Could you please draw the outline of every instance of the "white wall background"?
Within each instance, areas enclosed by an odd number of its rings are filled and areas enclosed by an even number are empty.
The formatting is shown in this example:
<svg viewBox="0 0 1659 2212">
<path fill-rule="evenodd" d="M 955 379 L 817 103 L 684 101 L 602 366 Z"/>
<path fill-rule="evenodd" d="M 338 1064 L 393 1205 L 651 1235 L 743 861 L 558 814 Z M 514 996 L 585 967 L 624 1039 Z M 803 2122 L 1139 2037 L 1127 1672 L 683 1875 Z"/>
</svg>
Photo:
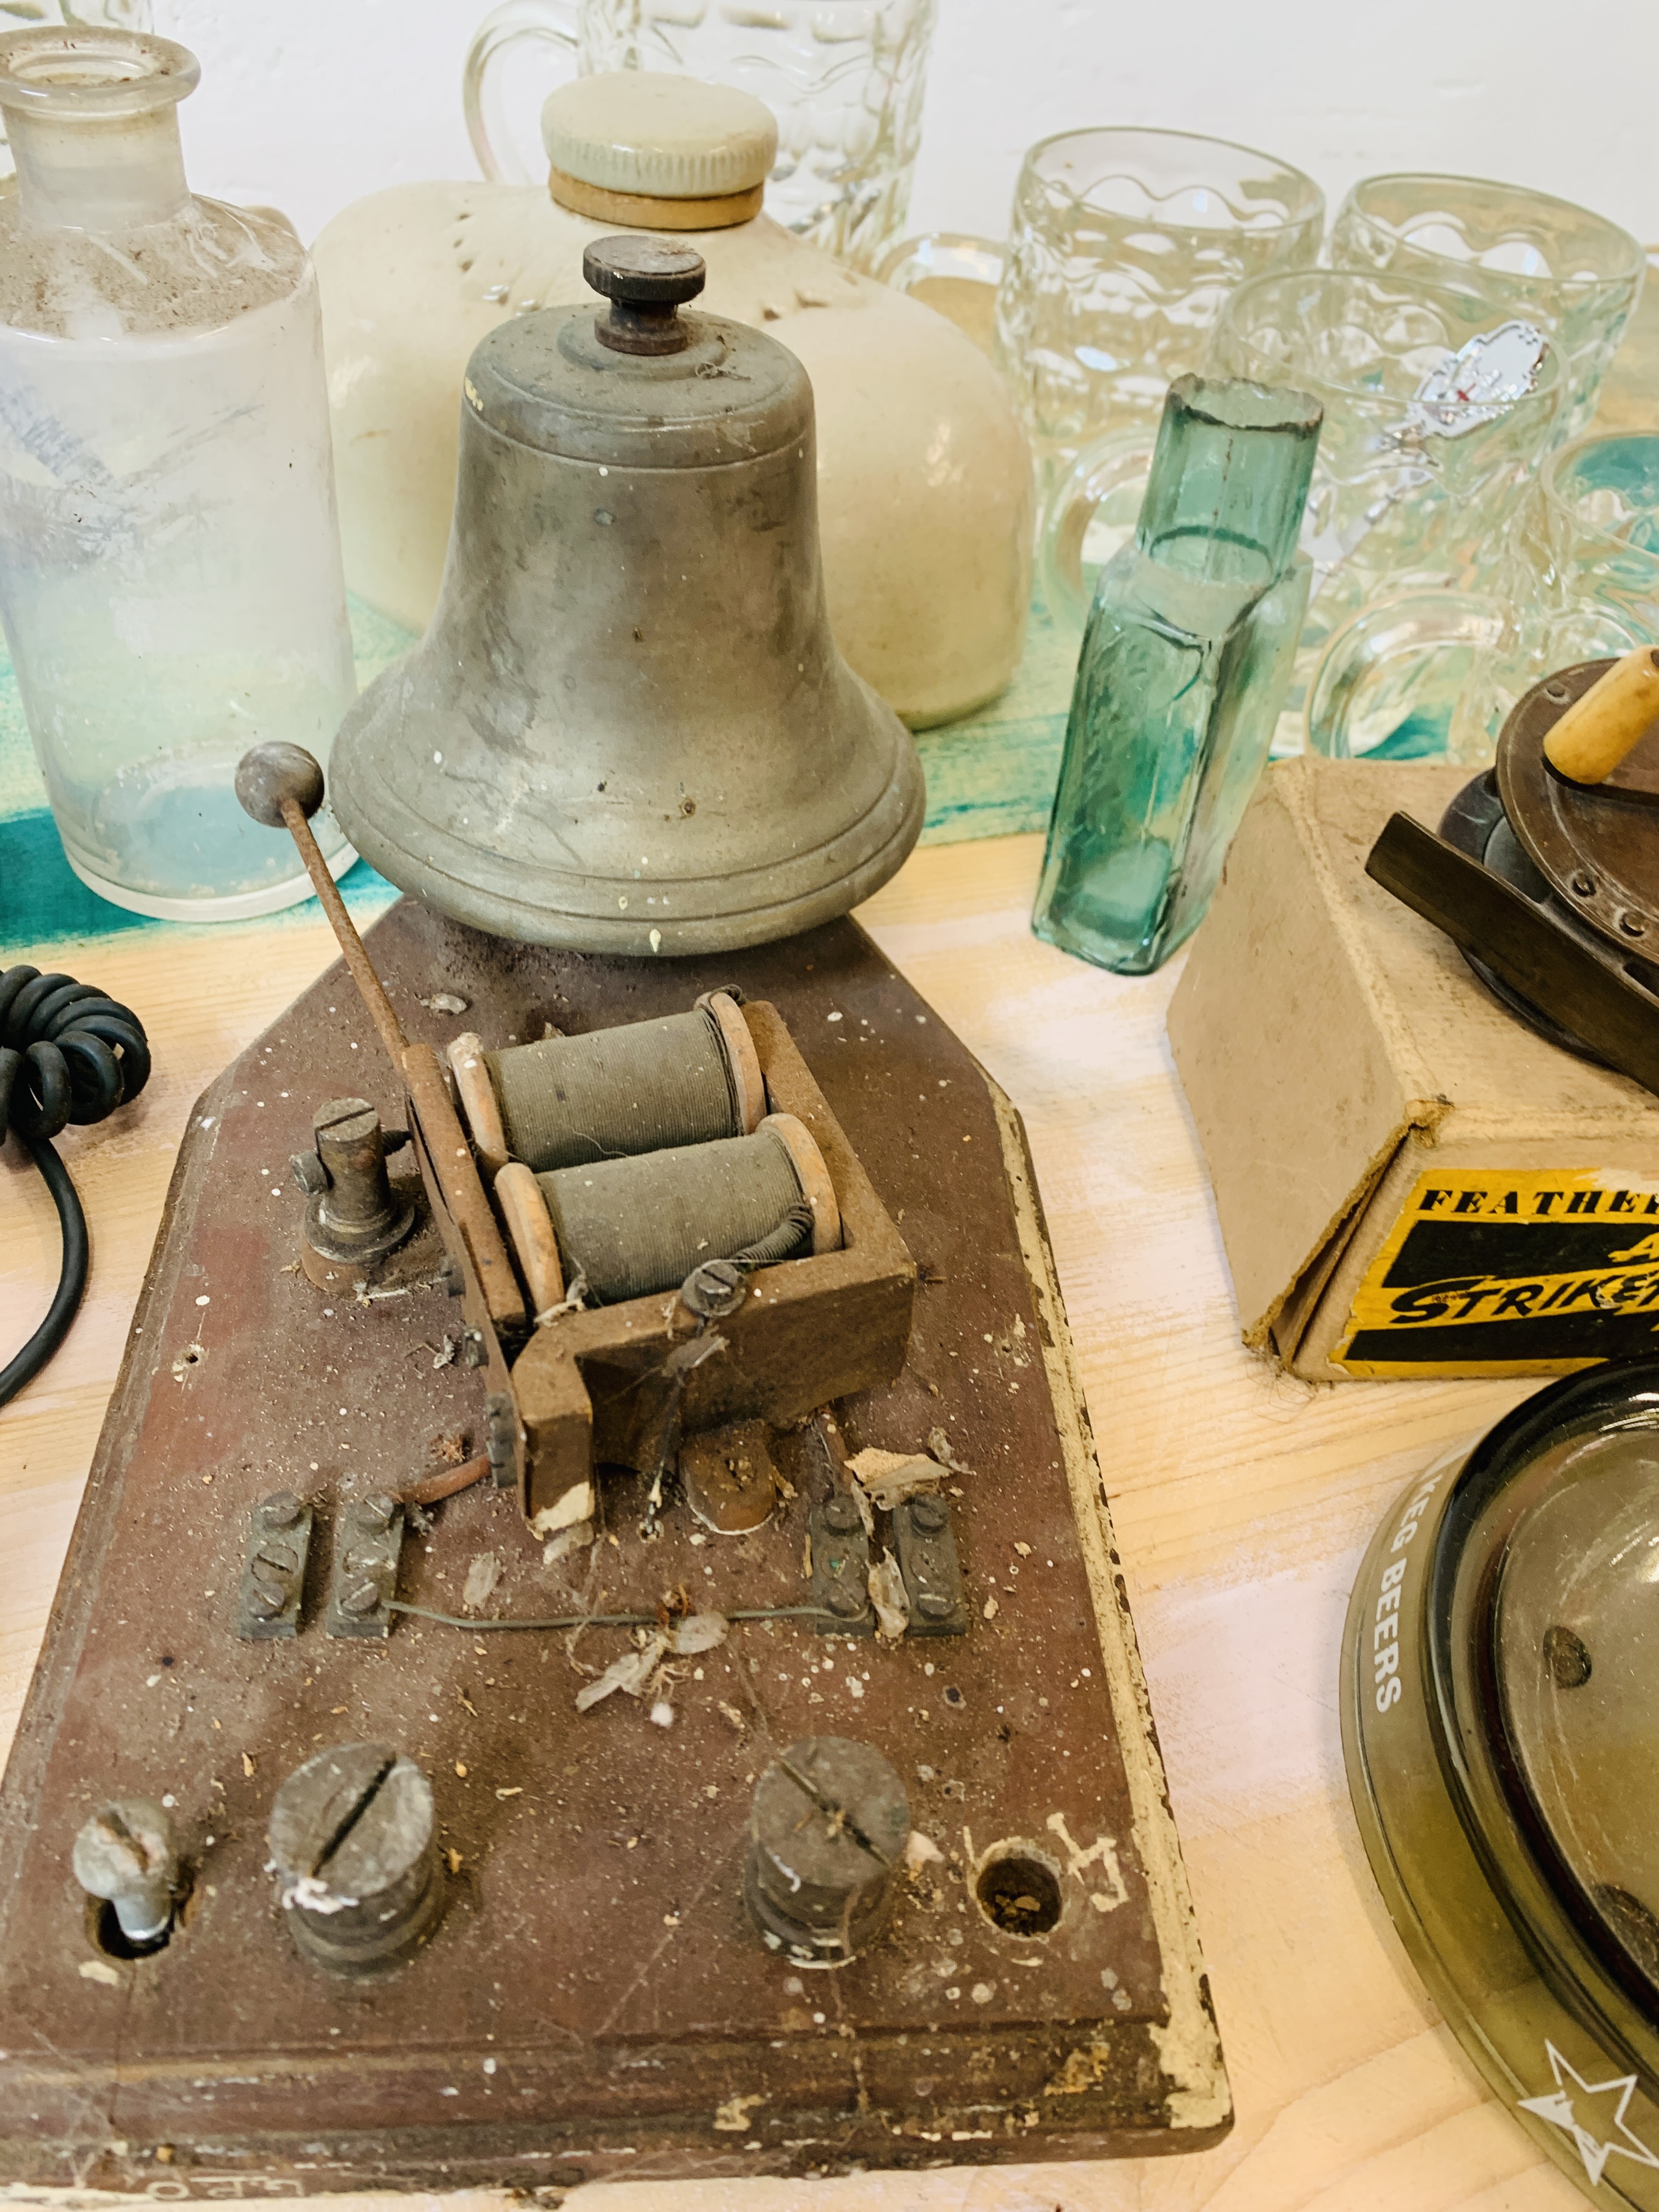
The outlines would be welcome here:
<svg viewBox="0 0 1659 2212">
<path fill-rule="evenodd" d="M 1608 214 L 1647 241 L 1659 241 L 1659 185 L 1651 89 L 1659 78 L 1659 0 L 941 0 L 911 226 L 1002 233 L 1021 149 L 1042 135 L 1091 123 L 1160 125 L 1243 140 L 1307 169 L 1322 183 L 1332 207 L 1356 178 L 1392 167 L 1454 170 L 1533 184 Z M 389 181 L 476 174 L 459 109 L 461 58 L 484 0 L 155 0 L 156 27 L 196 49 L 204 77 L 182 118 L 192 182 L 199 191 L 283 206 L 307 238 L 349 199 Z"/>
</svg>

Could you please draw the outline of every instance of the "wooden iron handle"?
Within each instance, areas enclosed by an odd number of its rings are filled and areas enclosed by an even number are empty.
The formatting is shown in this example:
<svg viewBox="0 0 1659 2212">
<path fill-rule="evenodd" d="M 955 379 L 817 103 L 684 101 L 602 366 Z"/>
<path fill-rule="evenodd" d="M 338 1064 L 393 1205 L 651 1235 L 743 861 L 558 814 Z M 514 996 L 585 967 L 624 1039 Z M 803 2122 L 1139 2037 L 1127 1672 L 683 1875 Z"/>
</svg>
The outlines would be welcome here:
<svg viewBox="0 0 1659 2212">
<path fill-rule="evenodd" d="M 1659 648 L 1645 646 L 1632 650 L 1613 664 L 1560 717 L 1544 740 L 1545 758 L 1563 775 L 1579 783 L 1598 784 L 1625 759 L 1659 717 Z"/>
</svg>

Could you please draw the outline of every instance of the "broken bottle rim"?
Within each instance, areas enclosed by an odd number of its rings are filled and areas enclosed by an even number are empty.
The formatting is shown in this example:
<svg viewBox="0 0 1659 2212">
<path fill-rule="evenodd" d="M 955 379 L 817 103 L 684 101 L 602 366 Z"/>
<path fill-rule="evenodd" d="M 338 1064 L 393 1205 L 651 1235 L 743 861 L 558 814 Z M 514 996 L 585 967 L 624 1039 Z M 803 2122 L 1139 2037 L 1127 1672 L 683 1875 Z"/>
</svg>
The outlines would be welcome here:
<svg viewBox="0 0 1659 2212">
<path fill-rule="evenodd" d="M 1340 1708 L 1347 1778 L 1367 1856 L 1407 1952 L 1471 2060 L 1544 2151 L 1595 2199 L 1659 2210 L 1659 1358 L 1611 1364 L 1562 1379 L 1522 1403 L 1469 1449 L 1447 1455 L 1407 1488 L 1369 1546 L 1350 1603 L 1343 1641 Z"/>
</svg>

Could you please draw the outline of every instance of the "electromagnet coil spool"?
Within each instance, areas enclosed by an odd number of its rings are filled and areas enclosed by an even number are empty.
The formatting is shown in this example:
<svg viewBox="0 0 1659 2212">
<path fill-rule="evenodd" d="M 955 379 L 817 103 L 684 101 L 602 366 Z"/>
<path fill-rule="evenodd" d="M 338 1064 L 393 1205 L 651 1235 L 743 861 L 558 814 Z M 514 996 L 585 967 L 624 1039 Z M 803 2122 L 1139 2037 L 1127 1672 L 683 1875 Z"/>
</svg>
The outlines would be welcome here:
<svg viewBox="0 0 1659 2212">
<path fill-rule="evenodd" d="M 568 1285 L 584 1285 L 585 1300 L 601 1306 L 679 1287 L 696 1267 L 714 1260 L 738 1258 L 756 1267 L 841 1248 L 842 1229 L 838 1202 L 823 1158 L 805 1125 L 789 1114 L 769 1115 L 754 1133 L 536 1174 L 526 1163 L 510 1162 L 497 1176 L 495 1188 L 538 1314 L 563 1304 Z"/>
<path fill-rule="evenodd" d="M 511 1160 L 538 1173 L 753 1134 L 766 1111 L 765 1085 L 752 1039 L 735 1000 L 725 992 L 705 994 L 687 1013 L 496 1050 L 487 1049 L 475 1034 L 463 1035 L 449 1048 L 458 1089 L 485 1173 L 496 1174 Z"/>
</svg>

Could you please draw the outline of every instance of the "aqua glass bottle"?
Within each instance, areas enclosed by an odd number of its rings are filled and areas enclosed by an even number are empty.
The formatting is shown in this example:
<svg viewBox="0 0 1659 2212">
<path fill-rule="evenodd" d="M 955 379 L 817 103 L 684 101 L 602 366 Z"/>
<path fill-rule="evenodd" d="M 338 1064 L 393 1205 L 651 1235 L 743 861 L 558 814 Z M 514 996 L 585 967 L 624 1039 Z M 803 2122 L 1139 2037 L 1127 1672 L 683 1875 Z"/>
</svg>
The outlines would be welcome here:
<svg viewBox="0 0 1659 2212">
<path fill-rule="evenodd" d="M 1121 974 L 1149 974 L 1173 952 L 1201 919 L 1231 841 L 1265 763 L 1290 682 L 1312 573 L 1297 545 L 1323 410 L 1306 393 L 1186 375 L 1170 388 L 1136 534 L 1102 570 L 1085 633 L 1033 927 L 1049 943 Z"/>
</svg>

